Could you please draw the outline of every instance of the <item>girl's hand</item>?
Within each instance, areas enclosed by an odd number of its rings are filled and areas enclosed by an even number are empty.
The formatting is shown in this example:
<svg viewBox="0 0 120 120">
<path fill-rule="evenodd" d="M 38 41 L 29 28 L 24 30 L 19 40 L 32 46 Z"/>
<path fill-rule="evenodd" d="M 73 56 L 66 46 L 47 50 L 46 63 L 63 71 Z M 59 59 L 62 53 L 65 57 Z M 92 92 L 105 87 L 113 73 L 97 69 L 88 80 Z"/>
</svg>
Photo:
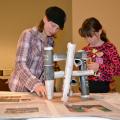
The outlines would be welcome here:
<svg viewBox="0 0 120 120">
<path fill-rule="evenodd" d="M 99 69 L 99 64 L 95 62 L 91 62 L 87 64 L 88 71 L 89 70 L 94 70 L 92 71 L 97 72 Z"/>
<path fill-rule="evenodd" d="M 47 95 L 46 89 L 44 85 L 40 84 L 38 84 L 35 88 L 34 90 L 38 96 L 46 97 Z"/>
</svg>

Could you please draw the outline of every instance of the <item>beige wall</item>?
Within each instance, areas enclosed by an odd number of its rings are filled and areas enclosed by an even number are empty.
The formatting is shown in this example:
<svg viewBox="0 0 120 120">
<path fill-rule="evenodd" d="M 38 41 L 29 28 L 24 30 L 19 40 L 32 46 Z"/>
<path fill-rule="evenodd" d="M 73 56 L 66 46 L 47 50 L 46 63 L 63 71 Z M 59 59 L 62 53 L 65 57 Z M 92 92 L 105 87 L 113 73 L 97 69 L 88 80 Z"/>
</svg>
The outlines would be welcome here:
<svg viewBox="0 0 120 120">
<path fill-rule="evenodd" d="M 58 34 L 56 42 L 55 51 L 55 52 L 59 53 L 58 52 L 62 53 L 66 52 L 66 45 L 68 41 L 72 41 L 76 43 L 77 45 L 77 49 L 81 49 L 87 43 L 78 35 L 78 30 L 81 25 L 81 24 L 85 18 L 93 16 L 98 18 L 101 22 L 103 24 L 105 31 L 106 29 L 107 34 L 110 39 L 117 47 L 120 53 L 119 30 L 120 24 L 120 13 L 119 15 L 120 7 L 120 0 L 0 0 L 0 69 L 7 69 L 12 68 L 14 63 L 16 50 L 17 41 L 19 36 L 23 29 L 31 27 L 35 25 L 37 25 L 44 15 L 44 10 L 49 6 L 55 5 L 59 6 L 65 10 L 67 14 L 67 21 L 65 25 L 65 29 Z"/>
<path fill-rule="evenodd" d="M 13 67 L 15 59 L 16 47 L 19 36 L 23 29 L 31 27 L 35 25 L 37 25 L 44 15 L 44 11 L 47 7 L 51 6 L 56 5 L 64 9 L 66 12 L 68 16 L 67 17 L 67 22 L 66 22 L 64 31 L 61 31 L 60 34 L 58 34 L 56 41 L 55 51 L 58 52 L 62 52 L 66 51 L 66 46 L 67 42 L 71 40 L 72 36 L 71 21 L 71 6 L 72 8 L 71 2 L 72 4 L 71 0 L 0 0 L 0 69 L 10 69 Z"/>
<path fill-rule="evenodd" d="M 81 49 L 85 44 L 86 46 L 86 42 L 79 36 L 78 31 L 79 28 L 84 20 L 85 19 L 88 17 L 93 17 L 91 16 L 98 18 L 101 22 L 103 26 L 103 27 L 107 33 L 109 39 L 115 44 L 119 51 L 120 54 L 120 22 L 120 0 L 72 0 L 72 20 L 73 40 L 77 45 L 77 49 Z"/>
</svg>

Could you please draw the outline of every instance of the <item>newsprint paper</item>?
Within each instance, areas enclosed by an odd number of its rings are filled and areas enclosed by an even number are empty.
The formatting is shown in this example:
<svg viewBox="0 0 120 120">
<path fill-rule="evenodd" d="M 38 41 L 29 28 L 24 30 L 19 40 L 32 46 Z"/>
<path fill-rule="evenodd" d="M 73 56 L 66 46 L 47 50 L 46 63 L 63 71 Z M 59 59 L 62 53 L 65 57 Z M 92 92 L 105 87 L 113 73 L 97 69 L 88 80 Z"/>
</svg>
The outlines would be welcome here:
<svg viewBox="0 0 120 120">
<path fill-rule="evenodd" d="M 37 96 L 37 95 L 29 93 L 17 92 L 0 92 L 0 120 L 7 119 L 15 119 L 22 118 L 20 119 L 27 118 L 41 118 L 66 117 L 70 117 L 89 116 L 97 116 L 101 117 L 110 118 L 113 120 L 120 120 L 120 94 L 118 93 L 97 94 L 92 94 L 89 99 L 84 99 L 80 98 L 80 94 L 73 94 L 73 96 L 70 96 L 68 102 L 64 103 L 61 101 L 62 95 L 61 93 L 54 94 L 54 96 L 52 100 L 47 100 L 47 98 L 42 98 Z"/>
</svg>

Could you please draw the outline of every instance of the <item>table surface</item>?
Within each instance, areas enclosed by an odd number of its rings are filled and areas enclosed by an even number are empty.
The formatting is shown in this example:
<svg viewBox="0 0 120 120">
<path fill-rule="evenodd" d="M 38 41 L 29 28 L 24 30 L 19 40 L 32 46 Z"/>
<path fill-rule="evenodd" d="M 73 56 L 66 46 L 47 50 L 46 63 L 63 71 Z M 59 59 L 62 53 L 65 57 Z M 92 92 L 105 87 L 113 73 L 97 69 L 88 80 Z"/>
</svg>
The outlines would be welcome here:
<svg viewBox="0 0 120 120">
<path fill-rule="evenodd" d="M 3 75 L 5 76 L 0 76 L 0 80 L 1 79 L 5 80 L 3 79 L 9 79 L 11 77 L 8 75 Z"/>
<path fill-rule="evenodd" d="M 88 99 L 83 99 L 80 97 L 80 93 L 76 93 L 69 97 L 68 102 L 64 103 L 61 101 L 62 93 L 56 93 L 55 92 L 54 97 L 52 100 L 48 100 L 45 98 L 43 98 L 39 97 L 34 94 L 22 92 L 9 92 L 1 91 L 0 94 L 0 109 L 1 107 L 0 114 L 0 119 L 5 119 L 18 118 L 22 119 L 23 118 L 40 118 L 63 117 L 71 117 L 92 116 L 96 117 L 98 116 L 100 117 L 111 118 L 114 120 L 120 120 L 120 94 L 118 93 L 110 93 L 94 94 L 90 94 L 90 98 Z"/>
</svg>

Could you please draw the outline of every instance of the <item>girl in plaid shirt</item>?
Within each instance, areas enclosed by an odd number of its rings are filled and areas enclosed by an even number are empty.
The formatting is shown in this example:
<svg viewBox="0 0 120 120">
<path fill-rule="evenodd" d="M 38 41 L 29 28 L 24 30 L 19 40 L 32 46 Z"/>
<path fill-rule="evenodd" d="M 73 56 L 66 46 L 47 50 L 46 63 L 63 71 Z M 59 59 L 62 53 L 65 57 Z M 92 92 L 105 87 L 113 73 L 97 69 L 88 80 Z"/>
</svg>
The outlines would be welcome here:
<svg viewBox="0 0 120 120">
<path fill-rule="evenodd" d="M 11 91 L 26 92 L 34 92 L 38 95 L 41 96 L 46 96 L 46 90 L 44 84 L 45 79 L 44 74 L 44 47 L 49 46 L 53 46 L 54 44 L 54 43 L 53 39 L 55 35 L 60 29 L 63 30 L 65 21 L 66 19 L 66 15 L 64 11 L 60 8 L 55 6 L 53 6 L 46 9 L 44 18 L 41 21 L 38 27 L 32 27 L 34 28 L 24 30 L 21 35 L 18 42 L 16 56 L 16 61 L 14 70 L 9 81 L 9 87 Z"/>
</svg>

